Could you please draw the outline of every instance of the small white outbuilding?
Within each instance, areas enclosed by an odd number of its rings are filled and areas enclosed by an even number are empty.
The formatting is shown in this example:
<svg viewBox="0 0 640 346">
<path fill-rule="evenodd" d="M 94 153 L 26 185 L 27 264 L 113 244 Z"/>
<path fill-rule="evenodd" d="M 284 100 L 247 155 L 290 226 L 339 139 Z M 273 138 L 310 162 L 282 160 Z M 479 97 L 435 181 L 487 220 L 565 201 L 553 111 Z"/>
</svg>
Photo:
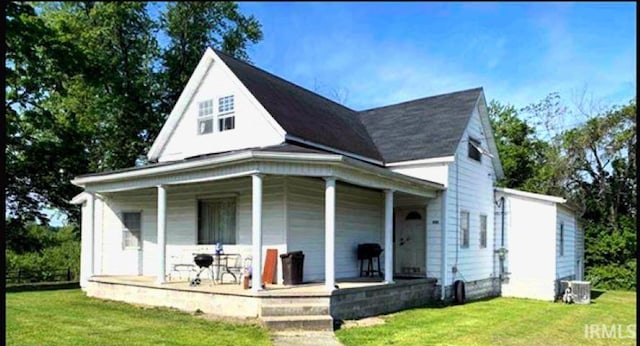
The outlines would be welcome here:
<svg viewBox="0 0 640 346">
<path fill-rule="evenodd" d="M 532 193 L 506 188 L 496 188 L 496 247 L 498 254 L 503 248 L 504 260 L 499 260 L 497 272 L 501 273 L 502 281 L 502 296 L 538 299 L 552 301 L 560 294 L 560 280 L 583 280 L 584 270 L 584 234 L 579 222 L 576 210 L 564 199 L 559 197 Z"/>
</svg>

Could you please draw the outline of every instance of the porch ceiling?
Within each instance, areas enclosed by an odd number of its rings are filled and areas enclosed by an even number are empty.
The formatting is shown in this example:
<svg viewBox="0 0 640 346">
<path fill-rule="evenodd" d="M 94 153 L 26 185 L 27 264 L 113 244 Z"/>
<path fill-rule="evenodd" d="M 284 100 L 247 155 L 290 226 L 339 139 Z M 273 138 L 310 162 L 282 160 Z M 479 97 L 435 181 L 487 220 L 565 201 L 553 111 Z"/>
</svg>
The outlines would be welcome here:
<svg viewBox="0 0 640 346">
<path fill-rule="evenodd" d="M 348 158 L 338 154 L 263 151 L 257 150 L 246 150 L 235 153 L 181 161 L 174 163 L 157 165 L 133 170 L 126 170 L 105 174 L 82 176 L 75 178 L 72 183 L 91 192 L 111 192 L 141 189 L 161 185 L 176 185 L 227 179 L 255 174 L 318 177 L 334 177 L 339 180 L 353 184 L 378 189 L 388 189 L 425 197 L 435 197 L 437 191 L 446 189 L 442 184 L 415 178 L 393 172 L 385 168 Z"/>
</svg>

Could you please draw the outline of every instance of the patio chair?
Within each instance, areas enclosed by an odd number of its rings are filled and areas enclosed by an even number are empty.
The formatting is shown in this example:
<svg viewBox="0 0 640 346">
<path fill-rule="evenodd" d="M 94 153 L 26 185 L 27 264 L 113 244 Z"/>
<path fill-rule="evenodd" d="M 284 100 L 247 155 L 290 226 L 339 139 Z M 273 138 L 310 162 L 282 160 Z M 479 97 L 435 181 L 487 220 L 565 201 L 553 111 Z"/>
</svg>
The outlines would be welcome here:
<svg viewBox="0 0 640 346">
<path fill-rule="evenodd" d="M 170 256 L 171 263 L 169 272 L 168 276 L 168 280 L 171 281 L 175 276 L 182 279 L 181 273 L 187 273 L 187 282 L 190 282 L 192 278 L 192 275 L 198 273 L 198 268 L 195 264 L 193 260 L 193 256 L 191 255 L 191 251 L 183 251 L 181 254 Z"/>
<path fill-rule="evenodd" d="M 244 268 L 242 260 L 242 256 L 239 254 L 233 254 L 231 255 L 227 255 L 225 267 L 220 276 L 220 282 L 223 282 L 224 274 L 228 274 L 232 276 L 234 280 L 234 283 L 239 283 L 238 279 L 242 276 L 242 273 Z"/>
</svg>

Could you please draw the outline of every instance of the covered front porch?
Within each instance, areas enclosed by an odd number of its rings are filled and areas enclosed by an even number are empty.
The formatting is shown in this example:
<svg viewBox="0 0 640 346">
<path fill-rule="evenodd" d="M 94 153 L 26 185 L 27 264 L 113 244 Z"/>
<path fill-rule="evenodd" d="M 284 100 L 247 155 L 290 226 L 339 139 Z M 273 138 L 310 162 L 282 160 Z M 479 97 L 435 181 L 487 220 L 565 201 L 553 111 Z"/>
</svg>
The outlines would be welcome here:
<svg viewBox="0 0 640 346">
<path fill-rule="evenodd" d="M 136 283 L 155 289 L 163 287 L 182 292 L 187 280 L 177 283 L 170 280 L 174 264 L 197 252 L 215 252 L 215 242 L 222 241 L 224 253 L 238 253 L 243 259 L 250 258 L 253 270 L 251 295 L 237 285 L 228 284 L 213 286 L 221 295 L 226 290 L 235 295 L 244 297 L 277 292 L 311 291 L 326 295 L 363 285 L 368 287 L 394 283 L 394 273 L 406 277 L 412 276 L 437 278 L 439 271 L 428 253 L 436 244 L 430 240 L 427 213 L 440 208 L 442 185 L 394 173 L 380 167 L 332 154 L 245 151 L 167 164 L 159 164 L 129 171 L 80 177 L 73 182 L 84 187 L 82 240 L 81 285 L 86 288 L 97 285 L 126 285 L 103 281 L 109 277 L 128 277 L 126 286 L 137 287 Z M 305 253 L 304 282 L 311 284 L 285 288 L 281 285 L 282 271 L 280 258 L 277 258 L 276 284 L 268 284 L 262 289 L 262 270 L 267 249 L 278 249 L 278 254 L 301 250 Z M 380 243 L 384 249 L 382 267 L 383 277 L 372 282 L 343 281 L 358 276 L 359 270 L 356 248 L 359 243 Z M 417 210 L 422 223 L 412 223 L 412 230 L 422 234 L 419 256 L 393 255 L 409 238 L 394 239 L 394 212 L 404 220 L 415 220 L 412 210 Z M 203 215 L 210 215 L 216 220 L 224 220 L 220 227 L 205 223 Z M 223 215 L 218 209 L 203 210 L 203 201 L 211 202 L 221 210 L 233 210 Z M 400 261 L 414 261 L 414 266 L 393 264 Z M 203 280 L 203 290 L 207 290 L 208 280 Z M 155 286 L 149 287 L 151 276 Z"/>
<path fill-rule="evenodd" d="M 172 282 L 158 285 L 154 276 L 92 276 L 87 285 L 87 295 L 94 297 L 123 301 L 128 303 L 175 308 L 189 312 L 200 311 L 205 313 L 238 318 L 259 318 L 268 324 L 272 322 L 279 323 L 287 316 L 306 316 L 305 322 L 314 321 L 328 328 L 333 326 L 333 320 L 342 320 L 368 317 L 423 305 L 438 299 L 435 289 L 435 278 L 398 279 L 393 284 L 389 284 L 380 279 L 364 278 L 338 279 L 337 284 L 341 289 L 330 291 L 326 290 L 323 283 L 313 283 L 293 286 L 273 285 L 266 290 L 256 291 L 242 289 L 240 285 L 215 285 L 205 284 L 193 287 L 186 282 Z M 286 320 L 290 324 L 296 321 Z"/>
</svg>

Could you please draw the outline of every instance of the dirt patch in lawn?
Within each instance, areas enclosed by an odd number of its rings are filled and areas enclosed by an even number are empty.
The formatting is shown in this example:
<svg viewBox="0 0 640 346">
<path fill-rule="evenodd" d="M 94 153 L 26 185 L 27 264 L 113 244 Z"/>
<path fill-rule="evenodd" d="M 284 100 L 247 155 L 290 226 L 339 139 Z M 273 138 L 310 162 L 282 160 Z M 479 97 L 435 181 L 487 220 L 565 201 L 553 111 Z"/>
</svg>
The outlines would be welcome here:
<svg viewBox="0 0 640 346">
<path fill-rule="evenodd" d="M 384 318 L 380 317 L 368 317 L 370 318 L 365 318 L 357 320 L 348 320 L 344 321 L 340 328 L 343 329 L 356 328 L 367 327 L 384 324 L 385 322 Z"/>
</svg>

